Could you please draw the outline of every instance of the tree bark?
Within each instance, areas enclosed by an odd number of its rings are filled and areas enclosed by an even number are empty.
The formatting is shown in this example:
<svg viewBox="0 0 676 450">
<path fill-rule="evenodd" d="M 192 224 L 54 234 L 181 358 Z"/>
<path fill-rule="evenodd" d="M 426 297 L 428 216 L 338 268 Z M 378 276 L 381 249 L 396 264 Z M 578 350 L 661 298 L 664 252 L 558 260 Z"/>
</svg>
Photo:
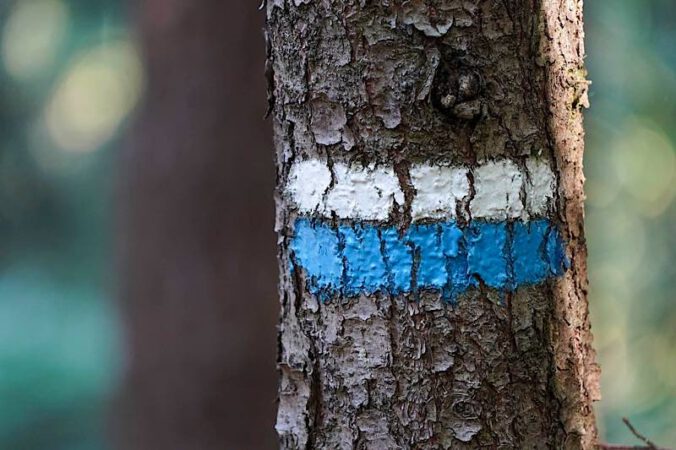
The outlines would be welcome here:
<svg viewBox="0 0 676 450">
<path fill-rule="evenodd" d="M 277 429 L 283 449 L 413 448 L 594 448 L 597 435 L 591 403 L 598 398 L 598 374 L 587 311 L 586 249 L 583 226 L 582 115 L 587 89 L 583 59 L 582 0 L 434 1 L 268 0 L 269 76 L 277 162 L 277 224 L 279 250 L 281 311 L 278 366 L 281 372 Z M 530 253 L 524 249 L 529 238 L 538 239 Z M 557 241 L 566 255 L 555 259 Z M 537 238 L 537 225 L 547 230 Z"/>
</svg>

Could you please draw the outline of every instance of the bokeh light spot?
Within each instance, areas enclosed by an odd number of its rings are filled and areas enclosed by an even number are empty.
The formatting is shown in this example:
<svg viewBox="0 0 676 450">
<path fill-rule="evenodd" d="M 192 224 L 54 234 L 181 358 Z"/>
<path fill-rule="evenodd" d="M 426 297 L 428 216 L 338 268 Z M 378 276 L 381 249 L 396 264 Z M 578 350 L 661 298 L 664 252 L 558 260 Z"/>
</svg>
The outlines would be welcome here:
<svg viewBox="0 0 676 450">
<path fill-rule="evenodd" d="M 38 75 L 55 61 L 60 44 L 64 37 L 68 26 L 68 9 L 62 0 L 23 0 L 17 2 L 11 12 L 3 30 L 2 41 L 2 58 L 7 73 L 14 78 L 20 80 L 28 79 Z"/>
<path fill-rule="evenodd" d="M 137 50 L 131 42 L 124 40 L 107 43 L 87 51 L 72 64 L 56 88 L 45 109 L 45 122 L 49 136 L 59 148 L 69 152 L 87 152 L 95 150 L 111 138 L 121 123 L 138 102 L 143 85 L 143 69 Z"/>
<path fill-rule="evenodd" d="M 669 138 L 662 132 L 647 124 L 634 120 L 630 120 L 620 137 L 616 146 L 613 161 L 617 175 L 625 191 L 636 200 L 641 211 L 648 216 L 660 215 L 669 205 L 676 193 L 676 157 Z"/>
</svg>

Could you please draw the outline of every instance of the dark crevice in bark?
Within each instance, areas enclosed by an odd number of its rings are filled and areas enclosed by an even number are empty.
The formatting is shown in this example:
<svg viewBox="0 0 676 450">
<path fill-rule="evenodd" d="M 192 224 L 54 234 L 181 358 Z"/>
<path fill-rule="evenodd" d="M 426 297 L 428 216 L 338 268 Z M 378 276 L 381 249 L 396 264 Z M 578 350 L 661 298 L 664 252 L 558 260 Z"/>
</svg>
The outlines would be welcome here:
<svg viewBox="0 0 676 450">
<path fill-rule="evenodd" d="M 411 210 L 413 199 L 416 194 L 416 192 L 411 181 L 410 172 L 411 163 L 407 161 L 397 160 L 393 166 L 401 188 L 404 194 L 404 204 L 399 210 L 399 215 L 394 217 L 395 223 L 401 224 L 399 227 L 400 233 L 404 233 L 410 225 L 412 220 L 411 215 Z"/>
</svg>

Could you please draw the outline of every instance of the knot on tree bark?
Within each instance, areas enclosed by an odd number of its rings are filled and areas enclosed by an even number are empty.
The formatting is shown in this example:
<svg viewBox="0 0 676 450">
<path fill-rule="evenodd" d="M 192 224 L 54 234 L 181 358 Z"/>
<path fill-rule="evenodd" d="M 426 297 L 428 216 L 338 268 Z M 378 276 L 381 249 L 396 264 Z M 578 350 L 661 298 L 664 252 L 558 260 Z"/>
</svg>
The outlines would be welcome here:
<svg viewBox="0 0 676 450">
<path fill-rule="evenodd" d="M 433 105 L 444 115 L 451 118 L 463 120 L 472 120 L 481 117 L 483 106 L 482 95 L 484 91 L 484 84 L 481 76 L 478 71 L 469 68 L 459 67 L 453 67 L 449 64 L 441 63 L 436 73 L 433 85 L 432 96 Z"/>
</svg>

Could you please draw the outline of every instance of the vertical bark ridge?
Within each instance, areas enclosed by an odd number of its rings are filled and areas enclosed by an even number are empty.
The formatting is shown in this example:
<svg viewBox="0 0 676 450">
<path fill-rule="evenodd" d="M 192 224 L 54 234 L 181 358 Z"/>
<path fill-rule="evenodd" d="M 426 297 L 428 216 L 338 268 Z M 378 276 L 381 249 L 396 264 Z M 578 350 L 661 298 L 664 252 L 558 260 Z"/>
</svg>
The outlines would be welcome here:
<svg viewBox="0 0 676 450">
<path fill-rule="evenodd" d="M 549 106 L 548 128 L 549 138 L 554 148 L 559 177 L 560 195 L 560 206 L 559 211 L 568 241 L 572 264 L 571 269 L 555 286 L 556 311 L 555 344 L 557 390 L 565 409 L 563 419 L 572 437 L 579 439 L 579 445 L 589 449 L 596 440 L 594 415 L 591 402 L 600 400 L 600 369 L 595 360 L 596 354 L 591 344 L 592 339 L 587 300 L 588 284 L 586 260 L 587 252 L 584 228 L 584 182 L 583 165 L 584 135 L 582 109 L 588 107 L 586 71 L 584 67 L 584 37 L 581 0 L 567 2 L 546 0 L 543 9 L 543 19 L 546 39 L 542 41 L 541 54 L 545 57 L 547 102 Z"/>
</svg>

